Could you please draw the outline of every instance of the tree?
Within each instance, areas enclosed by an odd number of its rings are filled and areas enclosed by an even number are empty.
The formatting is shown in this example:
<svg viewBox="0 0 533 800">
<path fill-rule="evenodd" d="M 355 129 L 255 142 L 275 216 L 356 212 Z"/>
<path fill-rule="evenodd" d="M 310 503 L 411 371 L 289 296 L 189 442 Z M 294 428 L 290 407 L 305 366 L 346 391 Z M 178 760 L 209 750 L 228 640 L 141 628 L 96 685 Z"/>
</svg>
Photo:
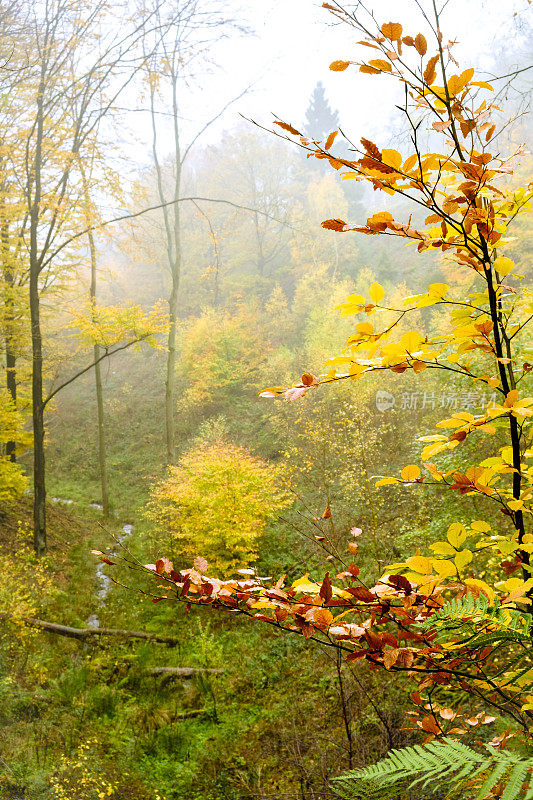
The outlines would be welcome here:
<svg viewBox="0 0 533 800">
<path fill-rule="evenodd" d="M 175 381 L 179 291 L 182 272 L 182 226 L 181 217 L 182 181 L 185 162 L 194 144 L 209 126 L 221 116 L 228 104 L 201 128 L 188 144 L 184 146 L 180 115 L 180 92 L 188 80 L 194 77 L 195 62 L 205 59 L 206 45 L 221 37 L 227 28 L 236 26 L 227 16 L 223 8 L 216 5 L 211 6 L 200 0 L 188 0 L 184 3 L 170 4 L 163 20 L 159 3 L 155 4 L 155 14 L 161 21 L 162 32 L 155 30 L 155 43 L 149 47 L 151 55 L 146 62 L 146 77 L 149 91 L 152 132 L 152 152 L 156 174 L 157 193 L 163 212 L 167 264 L 170 274 L 168 351 L 165 384 L 165 421 L 167 456 L 168 463 L 174 463 L 176 456 L 174 416 L 175 412 Z M 172 154 L 169 175 L 164 175 L 158 133 L 159 124 L 157 100 L 162 98 L 165 111 L 169 106 L 171 116 Z"/>
<path fill-rule="evenodd" d="M 14 162 L 13 180 L 22 190 L 20 217 L 27 262 L 27 282 L 31 329 L 34 505 L 34 548 L 39 555 L 46 551 L 46 489 L 44 435 L 44 414 L 47 403 L 71 378 L 46 395 L 41 310 L 41 295 L 44 287 L 58 283 L 73 266 L 72 244 L 85 232 L 83 180 L 78 166 L 97 151 L 100 123 L 111 110 L 116 99 L 133 78 L 144 60 L 137 48 L 147 21 L 132 22 L 119 31 L 109 19 L 110 10 L 107 0 L 74 6 L 66 0 L 53 0 L 43 5 L 29 4 L 25 9 L 27 28 L 21 44 L 24 67 L 22 75 L 27 92 L 17 105 L 21 117 L 17 142 L 25 156 Z"/>
<path fill-rule="evenodd" d="M 319 139 L 325 139 L 330 132 L 334 130 L 338 130 L 340 124 L 339 119 L 338 112 L 331 109 L 325 94 L 325 90 L 323 84 L 319 81 L 314 89 L 305 115 L 304 132 L 308 137 Z"/>
<path fill-rule="evenodd" d="M 196 445 L 181 458 L 178 466 L 170 466 L 166 477 L 152 488 L 150 501 L 147 507 L 147 515 L 177 543 L 174 559 L 185 565 L 200 550 L 223 575 L 228 576 L 256 559 L 258 541 L 264 531 L 266 522 L 291 502 L 286 493 L 280 486 L 280 470 L 263 462 L 243 449 L 217 437 L 213 440 L 208 439 Z M 194 562 L 199 572 L 205 572 L 208 567 L 204 558 Z M 161 573 L 162 566 L 158 563 L 155 568 Z"/>
<path fill-rule="evenodd" d="M 307 371 L 294 387 L 266 389 L 262 395 L 294 401 L 330 382 L 358 380 L 373 372 L 415 376 L 432 369 L 485 391 L 484 409 L 478 415 L 462 409 L 437 424 L 438 433 L 424 438 L 420 464 L 406 464 L 397 476 L 380 476 L 377 487 L 431 488 L 445 503 L 451 492 L 463 499 L 464 510 L 423 553 L 418 551 L 360 580 L 362 530 L 352 530 L 333 576 L 329 572 L 315 580 L 307 574 L 287 586 L 283 576 L 274 584 L 255 575 L 226 587 L 193 569 L 159 575 L 167 587 L 166 598 L 227 609 L 342 652 L 350 664 L 365 662 L 373 668 L 409 675 L 413 692 L 412 728 L 425 734 L 424 745 L 393 752 L 379 764 L 350 773 L 338 785 L 348 797 L 383 797 L 414 789 L 426 797 L 437 786 L 442 796 L 531 797 L 533 761 L 530 756 L 533 702 L 532 640 L 531 510 L 533 476 L 529 467 L 533 398 L 526 395 L 532 366 L 527 359 L 531 303 L 514 262 L 506 253 L 509 230 L 519 215 L 531 210 L 532 186 L 515 189 L 509 186 L 510 157 L 500 153 L 488 82 L 476 79 L 472 68 L 456 72 L 451 44 L 444 44 L 438 11 L 425 19 L 431 36 L 404 34 L 401 23 L 368 21 L 336 4 L 324 4 L 337 20 L 352 27 L 378 57 L 359 62 L 338 59 L 329 68 L 341 72 L 356 64 L 361 72 L 374 76 L 389 75 L 401 81 L 412 152 L 406 156 L 364 138 L 350 160 L 334 153 L 334 130 L 323 145 L 311 143 L 287 122 L 275 122 L 311 155 L 327 162 L 347 180 L 367 181 L 375 190 L 407 199 L 424 222 L 397 221 L 389 211 L 374 213 L 364 224 L 329 218 L 321 224 L 335 234 L 400 237 L 416 245 L 417 252 L 438 251 L 453 265 L 450 275 L 465 273 L 474 280 L 470 288 L 436 282 L 400 303 L 393 302 L 375 280 L 364 293 L 351 295 L 338 307 L 343 317 L 357 317 L 343 352 L 329 360 L 327 372 L 317 377 Z M 456 739 L 495 721 L 499 714 L 503 732 L 490 739 L 488 754 Z M 442 145 L 427 153 L 420 140 L 425 125 Z M 432 308 L 435 318 L 432 331 L 419 311 Z M 486 440 L 493 441 L 491 457 L 478 459 Z M 484 520 L 472 511 L 473 498 L 485 507 Z M 335 512 L 326 507 L 325 520 Z"/>
</svg>

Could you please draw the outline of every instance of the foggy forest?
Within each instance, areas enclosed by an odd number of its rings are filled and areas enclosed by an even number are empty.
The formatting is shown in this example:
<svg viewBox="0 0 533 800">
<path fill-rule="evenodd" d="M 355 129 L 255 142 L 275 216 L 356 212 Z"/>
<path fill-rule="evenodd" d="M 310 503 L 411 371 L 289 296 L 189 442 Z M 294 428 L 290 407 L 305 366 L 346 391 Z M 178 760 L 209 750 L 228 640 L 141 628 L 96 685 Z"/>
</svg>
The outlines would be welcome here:
<svg viewBox="0 0 533 800">
<path fill-rule="evenodd" d="M 530 0 L 369 0 L 345 3 L 338 0 L 0 0 L 0 799 L 16 800 L 533 800 L 533 394 L 532 379 L 533 164 L 531 155 L 532 21 Z"/>
</svg>

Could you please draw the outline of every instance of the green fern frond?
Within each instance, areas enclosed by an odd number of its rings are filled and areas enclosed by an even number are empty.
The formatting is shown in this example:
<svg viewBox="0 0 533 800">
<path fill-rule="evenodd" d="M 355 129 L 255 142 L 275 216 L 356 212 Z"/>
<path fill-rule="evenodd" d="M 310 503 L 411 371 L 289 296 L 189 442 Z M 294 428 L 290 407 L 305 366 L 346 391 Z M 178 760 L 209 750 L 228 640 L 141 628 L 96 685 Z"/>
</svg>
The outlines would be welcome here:
<svg viewBox="0 0 533 800">
<path fill-rule="evenodd" d="M 530 638 L 532 626 L 532 619 L 530 615 L 517 610 L 497 605 L 490 605 L 487 597 L 483 593 L 476 597 L 470 594 L 460 598 L 454 598 L 446 602 L 443 606 L 420 625 L 420 630 L 425 631 L 432 629 L 443 634 L 452 631 L 459 634 L 464 629 L 464 635 L 471 636 L 472 629 L 480 635 L 476 640 L 476 646 L 482 647 L 493 643 L 507 641 L 521 643 L 527 642 Z"/>
<path fill-rule="evenodd" d="M 382 760 L 371 766 L 350 772 L 335 779 L 335 789 L 339 796 L 351 800 L 376 800 L 398 795 L 401 791 L 416 789 L 418 798 L 426 797 L 437 785 L 443 792 L 443 797 L 449 797 L 468 787 L 470 797 L 481 800 L 500 782 L 506 783 L 502 800 L 527 800 L 533 796 L 533 790 L 522 788 L 525 782 L 532 777 L 533 758 L 525 759 L 509 752 L 479 753 L 461 743 L 447 739 L 392 751 Z"/>
</svg>

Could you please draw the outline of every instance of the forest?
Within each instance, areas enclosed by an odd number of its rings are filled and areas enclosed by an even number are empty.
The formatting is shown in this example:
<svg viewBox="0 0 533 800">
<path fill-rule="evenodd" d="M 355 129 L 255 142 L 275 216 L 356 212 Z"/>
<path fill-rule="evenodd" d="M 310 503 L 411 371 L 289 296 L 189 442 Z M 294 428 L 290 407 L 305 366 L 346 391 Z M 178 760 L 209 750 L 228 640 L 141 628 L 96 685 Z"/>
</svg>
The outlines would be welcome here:
<svg viewBox="0 0 533 800">
<path fill-rule="evenodd" d="M 355 2 L 190 0 L 0 0 L 0 800 L 533 800 L 533 344 L 533 212 L 530 0 L 373 0 Z"/>
</svg>

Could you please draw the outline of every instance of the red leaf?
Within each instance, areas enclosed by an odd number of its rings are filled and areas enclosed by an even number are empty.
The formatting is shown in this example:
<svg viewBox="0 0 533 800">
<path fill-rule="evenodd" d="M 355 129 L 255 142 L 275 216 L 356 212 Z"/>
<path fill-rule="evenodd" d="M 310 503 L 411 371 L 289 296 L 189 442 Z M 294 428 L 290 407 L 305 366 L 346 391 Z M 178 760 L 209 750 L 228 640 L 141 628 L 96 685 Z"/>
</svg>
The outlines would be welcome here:
<svg viewBox="0 0 533 800">
<path fill-rule="evenodd" d="M 103 557 L 99 560 L 102 560 L 100 561 L 109 565 L 115 565 L 116 562 L 111 561 L 111 560 L 106 557 Z"/>
</svg>

